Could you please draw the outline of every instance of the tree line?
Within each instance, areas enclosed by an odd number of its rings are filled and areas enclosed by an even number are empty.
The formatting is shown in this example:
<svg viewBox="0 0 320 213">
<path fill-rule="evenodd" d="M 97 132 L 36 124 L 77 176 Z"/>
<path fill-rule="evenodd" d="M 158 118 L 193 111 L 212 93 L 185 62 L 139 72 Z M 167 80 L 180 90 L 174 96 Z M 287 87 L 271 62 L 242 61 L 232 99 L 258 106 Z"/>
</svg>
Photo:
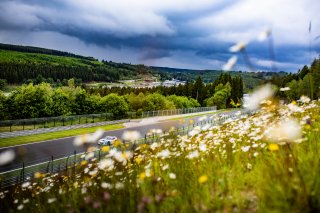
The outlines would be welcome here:
<svg viewBox="0 0 320 213">
<path fill-rule="evenodd" d="M 277 94 L 279 97 L 288 99 L 289 100 L 297 100 L 303 95 L 310 97 L 312 99 L 316 99 L 320 98 L 320 89 L 319 85 L 320 79 L 320 58 L 318 58 L 313 61 L 309 67 L 306 65 L 301 69 L 299 69 L 297 73 L 291 73 L 285 76 L 281 77 L 274 77 L 267 81 L 281 88 L 289 87 L 289 90 L 283 91 L 279 90 Z"/>
<path fill-rule="evenodd" d="M 84 86 L 90 94 L 100 94 L 102 97 L 111 93 L 116 93 L 122 95 L 132 93 L 136 94 L 143 93 L 158 93 L 167 96 L 171 95 L 184 96 L 192 98 L 198 101 L 201 106 L 208 106 L 212 104 L 211 101 L 215 100 L 214 103 L 220 108 L 232 107 L 231 101 L 238 104 L 243 96 L 243 89 L 244 87 L 242 78 L 239 76 L 231 77 L 230 73 L 223 73 L 213 82 L 205 84 L 199 75 L 194 82 L 185 82 L 187 84 L 170 87 L 160 86 L 149 88 L 118 87 L 91 88 L 86 88 L 85 84 Z M 224 95 L 220 91 L 217 95 L 216 93 L 221 90 L 225 90 Z M 218 98 L 220 100 L 219 105 L 217 102 Z M 212 100 L 213 95 L 217 96 Z M 210 101 L 208 102 L 209 97 Z M 220 97 L 223 96 L 224 98 Z"/>
<path fill-rule="evenodd" d="M 96 90 L 88 89 L 88 91 L 84 88 L 75 85 L 75 79 L 68 79 L 68 86 L 54 87 L 48 83 L 42 83 L 35 85 L 32 83 L 23 85 L 15 89 L 9 96 L 6 96 L 0 91 L 0 120 L 61 116 L 101 113 L 113 113 L 116 118 L 120 118 L 128 112 L 137 112 L 159 110 L 189 108 L 204 106 L 217 106 L 219 109 L 229 107 L 232 102 L 237 102 L 242 97 L 241 80 L 239 77 L 233 78 L 227 74 L 223 74 L 215 82 L 205 85 L 202 81 L 200 77 L 193 83 L 188 83 L 185 85 L 171 88 L 161 87 L 146 89 L 122 88 L 100 89 Z"/>
<path fill-rule="evenodd" d="M 49 83 L 42 83 L 37 85 L 29 84 L 25 84 L 15 90 L 7 97 L 0 91 L 0 120 L 46 117 L 101 113 L 113 113 L 116 118 L 120 118 L 128 112 L 134 111 L 140 113 L 143 111 L 199 107 L 200 105 L 197 101 L 191 98 L 172 95 L 166 97 L 158 93 L 150 94 L 139 93 L 138 95 L 132 94 L 120 95 L 113 93 L 103 96 L 91 94 L 87 93 L 85 89 L 74 86 L 74 80 L 70 79 L 68 82 L 68 86 L 53 88 Z"/>
</svg>

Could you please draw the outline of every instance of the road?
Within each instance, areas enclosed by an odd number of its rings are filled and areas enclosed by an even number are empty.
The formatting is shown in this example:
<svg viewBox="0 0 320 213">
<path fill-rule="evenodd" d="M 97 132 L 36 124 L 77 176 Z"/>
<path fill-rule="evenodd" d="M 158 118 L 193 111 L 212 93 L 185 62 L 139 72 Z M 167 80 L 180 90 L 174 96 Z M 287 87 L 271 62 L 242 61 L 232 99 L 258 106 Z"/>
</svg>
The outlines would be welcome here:
<svg viewBox="0 0 320 213">
<path fill-rule="evenodd" d="M 0 153 L 8 149 L 13 149 L 17 155 L 13 162 L 8 165 L 0 167 L 0 172 L 8 171 L 14 169 L 22 167 L 24 161 L 26 166 L 42 162 L 49 161 L 53 157 L 54 159 L 68 156 L 69 155 L 73 155 L 74 152 L 78 153 L 86 151 L 86 147 L 82 146 L 74 146 L 73 142 L 76 136 L 72 136 L 74 137 L 70 137 L 39 142 L 22 145 L 15 146 L 7 148 L 0 148 Z M 195 117 L 183 119 L 186 121 L 182 123 L 181 120 L 169 120 L 161 121 L 151 124 L 149 124 L 127 128 L 120 129 L 118 130 L 106 131 L 103 136 L 104 137 L 108 135 L 113 136 L 120 138 L 125 131 L 138 131 L 143 136 L 148 133 L 152 129 L 161 129 L 164 131 L 168 131 L 171 127 L 180 128 L 189 124 L 189 120 L 193 119 L 196 124 L 201 116 L 202 118 L 203 115 Z M 238 111 L 231 111 L 229 112 L 222 112 L 218 114 L 233 115 Z"/>
</svg>

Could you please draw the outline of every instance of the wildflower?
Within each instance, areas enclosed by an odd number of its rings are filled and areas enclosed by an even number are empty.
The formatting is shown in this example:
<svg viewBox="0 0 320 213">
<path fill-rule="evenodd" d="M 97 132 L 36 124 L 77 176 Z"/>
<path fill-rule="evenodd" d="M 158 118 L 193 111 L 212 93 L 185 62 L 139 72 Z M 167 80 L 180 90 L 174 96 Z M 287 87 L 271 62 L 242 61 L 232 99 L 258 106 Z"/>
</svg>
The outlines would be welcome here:
<svg viewBox="0 0 320 213">
<path fill-rule="evenodd" d="M 102 182 L 101 185 L 102 188 L 107 189 L 111 189 L 112 187 L 112 185 L 108 183 L 104 182 Z"/>
<path fill-rule="evenodd" d="M 279 148 L 278 144 L 270 144 L 269 143 L 268 148 L 270 151 L 275 151 L 279 150 Z"/>
<path fill-rule="evenodd" d="M 261 103 L 262 102 L 272 97 L 274 93 L 274 89 L 273 91 L 271 84 L 267 84 L 262 87 L 261 87 L 249 96 L 244 102 L 244 107 L 251 110 L 255 110 L 259 108 Z"/>
<path fill-rule="evenodd" d="M 147 173 L 143 172 L 139 174 L 139 178 L 142 182 L 146 177 L 146 174 Z"/>
<path fill-rule="evenodd" d="M 124 188 L 124 184 L 120 182 L 118 182 L 115 184 L 115 188 L 118 189 L 123 189 Z"/>
<path fill-rule="evenodd" d="M 86 154 L 85 159 L 88 160 L 94 157 L 94 152 L 89 152 L 91 153 Z"/>
<path fill-rule="evenodd" d="M 89 135 L 88 140 L 89 143 L 91 143 L 95 142 L 100 139 L 103 135 L 104 134 L 104 130 L 102 129 L 97 129 L 99 130 L 95 130 L 97 131 L 93 133 L 94 134 Z"/>
<path fill-rule="evenodd" d="M 285 88 L 280 88 L 280 91 L 289 91 L 290 89 L 290 87 L 283 87 Z"/>
<path fill-rule="evenodd" d="M 48 201 L 49 204 L 54 202 L 58 199 L 54 198 L 49 198 Z"/>
<path fill-rule="evenodd" d="M 280 142 L 278 143 L 285 142 L 294 142 L 302 138 L 302 130 L 300 125 L 296 120 L 290 119 L 288 120 L 284 120 L 273 126 L 272 126 L 266 130 L 264 134 L 267 140 L 274 142 Z"/>
<path fill-rule="evenodd" d="M 187 158 L 190 159 L 198 158 L 199 156 L 199 152 L 196 150 L 188 154 Z"/>
<path fill-rule="evenodd" d="M 311 99 L 309 97 L 305 96 L 301 96 L 299 100 L 299 102 L 304 103 L 309 103 Z"/>
<path fill-rule="evenodd" d="M 103 200 L 108 201 L 110 200 L 111 196 L 108 192 L 103 192 Z"/>
<path fill-rule="evenodd" d="M 137 131 L 125 131 L 122 136 L 123 141 L 124 140 L 133 141 L 138 139 L 142 137 L 141 136 L 139 132 Z"/>
<path fill-rule="evenodd" d="M 96 176 L 98 171 L 99 170 L 95 169 L 89 172 L 90 177 L 91 176 Z"/>
<path fill-rule="evenodd" d="M 199 177 L 198 180 L 199 183 L 202 184 L 208 181 L 208 179 L 207 175 L 203 175 Z"/>
<path fill-rule="evenodd" d="M 232 56 L 232 57 L 228 59 L 227 63 L 223 65 L 222 69 L 225 71 L 228 71 L 232 69 L 236 63 L 238 59 L 238 57 L 236 56 Z"/>
<path fill-rule="evenodd" d="M 0 166 L 6 165 L 7 164 L 13 161 L 15 157 L 15 152 L 11 149 L 7 150 L 3 151 L 5 152 L 0 153 Z"/>
<path fill-rule="evenodd" d="M 241 147 L 241 150 L 244 152 L 246 152 L 250 150 L 250 146 L 243 146 L 245 147 Z"/>
<path fill-rule="evenodd" d="M 110 149 L 110 147 L 108 146 L 103 146 L 101 149 L 101 151 L 105 153 L 109 151 Z"/>
<path fill-rule="evenodd" d="M 21 188 L 26 188 L 30 186 L 30 182 L 26 182 L 21 185 L 23 187 Z"/>
<path fill-rule="evenodd" d="M 17 208 L 17 210 L 22 210 L 24 207 L 23 203 L 22 205 L 21 203 Z"/>
<path fill-rule="evenodd" d="M 34 177 L 38 179 L 39 178 L 43 178 L 45 175 L 39 172 L 36 172 L 34 175 Z"/>
<path fill-rule="evenodd" d="M 74 146 L 80 146 L 87 142 L 89 137 L 88 134 L 84 134 L 86 135 L 82 135 L 75 138 L 73 142 Z"/>
<path fill-rule="evenodd" d="M 167 149 L 166 149 L 162 151 L 157 154 L 158 157 L 164 158 L 168 158 L 170 155 L 171 154 L 169 150 Z"/>
<path fill-rule="evenodd" d="M 237 52 L 241 51 L 246 48 L 247 44 L 247 42 L 240 42 L 231 47 L 229 49 L 230 52 Z"/>
<path fill-rule="evenodd" d="M 25 204 L 30 202 L 30 200 L 28 199 L 24 199 L 23 202 Z"/>
<path fill-rule="evenodd" d="M 250 170 L 252 169 L 252 166 L 249 162 L 247 165 L 247 169 Z"/>
<path fill-rule="evenodd" d="M 87 165 L 87 161 L 86 160 L 82 160 L 84 161 L 81 161 L 81 166 L 83 166 Z"/>
<path fill-rule="evenodd" d="M 176 175 L 173 173 L 169 173 L 169 178 L 172 179 L 176 179 Z"/>
<path fill-rule="evenodd" d="M 259 42 L 260 41 L 264 41 L 265 40 L 270 36 L 272 32 L 271 33 L 271 29 L 266 29 L 265 31 L 261 32 L 259 36 L 258 37 Z"/>
</svg>

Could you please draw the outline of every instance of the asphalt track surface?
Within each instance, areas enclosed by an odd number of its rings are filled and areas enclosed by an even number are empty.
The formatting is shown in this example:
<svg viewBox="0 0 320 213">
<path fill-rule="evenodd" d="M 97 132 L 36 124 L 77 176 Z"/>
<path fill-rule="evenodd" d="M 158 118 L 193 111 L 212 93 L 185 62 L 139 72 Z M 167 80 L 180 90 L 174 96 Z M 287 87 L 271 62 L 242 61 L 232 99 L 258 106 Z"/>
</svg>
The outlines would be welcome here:
<svg viewBox="0 0 320 213">
<path fill-rule="evenodd" d="M 5 148 L 1 148 L 0 153 L 8 149 L 12 149 L 16 152 L 16 157 L 13 162 L 8 165 L 0 167 L 0 172 L 8 171 L 17 168 L 21 168 L 24 162 L 25 166 L 31 165 L 51 160 L 53 156 L 54 160 L 55 159 L 73 155 L 74 153 L 78 153 L 85 152 L 87 147 L 81 146 L 74 146 L 73 141 L 77 136 L 70 137 L 39 142 Z M 126 131 L 139 131 L 142 136 L 146 134 L 152 129 L 161 129 L 168 132 L 171 127 L 180 128 L 188 125 L 191 118 L 196 124 L 201 116 L 203 118 L 203 114 L 198 116 L 184 119 L 182 124 L 181 119 L 177 120 L 169 120 L 159 121 L 155 123 L 143 125 L 127 128 L 117 130 L 107 131 L 104 133 L 103 137 L 108 136 L 115 136 L 121 138 L 123 133 Z M 233 115 L 238 111 L 231 111 L 229 112 L 222 112 L 215 115 Z"/>
</svg>

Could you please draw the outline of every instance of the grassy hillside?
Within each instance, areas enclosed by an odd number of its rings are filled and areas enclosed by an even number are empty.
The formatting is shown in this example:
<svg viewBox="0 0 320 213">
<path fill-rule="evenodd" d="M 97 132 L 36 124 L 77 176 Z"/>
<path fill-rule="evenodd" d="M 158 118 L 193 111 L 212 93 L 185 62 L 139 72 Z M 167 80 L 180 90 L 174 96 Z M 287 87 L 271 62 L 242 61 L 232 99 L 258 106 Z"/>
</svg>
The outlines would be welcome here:
<svg viewBox="0 0 320 213">
<path fill-rule="evenodd" d="M 55 81 L 64 79 L 75 78 L 80 78 L 83 82 L 96 81 L 115 81 L 123 79 L 127 79 L 138 78 L 145 75 L 151 75 L 151 71 L 148 67 L 141 65 L 134 65 L 122 63 L 117 63 L 105 61 L 101 62 L 91 57 L 86 57 L 59 51 L 33 47 L 13 46 L 0 44 L 0 79 L 6 79 L 10 83 L 14 83 L 18 84 L 22 83 L 28 79 L 33 79 L 40 75 L 41 75 L 45 78 L 51 78 Z"/>
</svg>

